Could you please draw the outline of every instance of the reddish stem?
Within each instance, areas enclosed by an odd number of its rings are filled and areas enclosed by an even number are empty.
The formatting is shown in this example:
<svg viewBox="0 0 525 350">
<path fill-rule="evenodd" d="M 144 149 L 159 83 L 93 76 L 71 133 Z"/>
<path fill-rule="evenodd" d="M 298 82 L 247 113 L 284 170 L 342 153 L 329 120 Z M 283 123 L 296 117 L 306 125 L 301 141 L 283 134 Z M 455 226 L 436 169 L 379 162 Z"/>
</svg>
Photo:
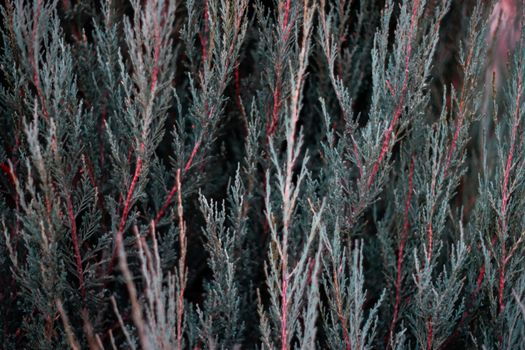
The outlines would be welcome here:
<svg viewBox="0 0 525 350">
<path fill-rule="evenodd" d="M 431 219 L 428 225 L 427 234 L 427 260 L 430 264 L 430 260 L 432 259 L 433 239 L 433 230 L 432 219 Z"/>
<path fill-rule="evenodd" d="M 154 94 L 157 82 L 159 70 L 159 61 L 161 45 L 160 32 L 160 27 L 158 22 L 158 18 L 154 15 L 154 38 L 155 42 L 154 55 L 154 61 L 151 82 L 150 94 Z"/>
<path fill-rule="evenodd" d="M 386 81 L 387 90 L 388 89 L 392 96 L 393 98 L 395 95 L 395 90 L 388 79 Z"/>
<path fill-rule="evenodd" d="M 480 269 L 477 280 L 476 281 L 476 286 L 475 295 L 476 293 L 476 296 L 479 291 L 485 275 L 485 266 L 484 263 Z"/>
<path fill-rule="evenodd" d="M 499 275 L 499 281 L 498 286 L 499 290 L 498 291 L 498 308 L 500 314 L 503 310 L 505 306 L 504 302 L 504 298 L 505 278 L 505 259 L 503 259 L 501 268 L 500 266 Z M 504 248 L 503 251 L 505 251 Z"/>
<path fill-rule="evenodd" d="M 102 108 L 101 115 L 101 121 L 99 129 L 99 164 L 102 168 L 104 166 L 105 160 L 104 142 L 103 135 L 106 126 L 107 120 L 107 108 L 105 103 Z M 107 91 L 104 94 L 105 98 L 109 95 Z"/>
<path fill-rule="evenodd" d="M 449 150 L 444 171 L 444 176 L 446 177 L 452 158 L 459 136 L 463 123 L 463 116 L 461 112 L 461 106 L 460 109 L 460 116 L 456 123 L 456 126 L 452 141 Z"/>
<path fill-rule="evenodd" d="M 0 169 L 7 175 L 9 183 L 13 186 L 14 190 L 14 199 L 16 211 L 18 212 L 20 203 L 20 200 L 16 186 L 17 182 L 17 178 L 16 173 L 12 164 L 0 163 Z M 20 220 L 17 216 L 14 231 L 11 231 L 11 238 L 15 237 L 18 235 L 20 223 Z"/>
<path fill-rule="evenodd" d="M 358 169 L 358 171 L 361 178 L 363 175 L 363 169 L 359 153 L 358 146 L 353 137 L 352 136 L 353 145 L 353 149 L 354 157 L 356 158 L 356 162 Z"/>
<path fill-rule="evenodd" d="M 134 175 L 128 191 L 127 197 L 124 206 L 118 230 L 118 234 L 122 235 L 127 219 L 131 205 L 132 197 L 142 169 L 142 160 L 140 155 L 137 160 L 137 163 Z"/>
<path fill-rule="evenodd" d="M 287 350 L 287 313 L 288 309 L 287 298 L 287 293 L 288 277 L 286 265 L 287 265 L 284 261 L 282 265 L 282 270 L 283 276 L 281 284 L 281 344 L 281 350 Z"/>
<path fill-rule="evenodd" d="M 237 64 L 234 71 L 234 75 L 235 95 L 235 101 L 238 109 L 242 116 L 245 117 L 245 112 L 242 104 L 241 95 L 240 75 L 239 70 L 239 64 Z"/>
<path fill-rule="evenodd" d="M 451 140 L 451 145 L 448 152 L 447 157 L 444 173 L 444 177 L 446 177 L 450 166 L 451 161 L 453 156 L 463 123 L 465 114 L 464 112 L 465 106 L 465 83 L 462 87 L 461 98 L 458 113 L 459 117 L 456 123 L 456 126 L 452 141 Z M 474 46 L 472 46 L 467 57 L 465 67 L 470 67 L 470 63 L 472 59 L 473 51 Z"/>
<path fill-rule="evenodd" d="M 194 158 L 196 155 L 200 147 L 201 141 L 201 139 L 199 138 L 196 143 L 195 143 L 189 158 L 184 168 L 184 173 L 185 173 L 191 168 Z"/>
<path fill-rule="evenodd" d="M 164 215 L 173 197 L 177 192 L 179 188 L 175 185 L 174 185 L 168 194 L 165 201 L 156 216 L 154 220 L 155 227 L 157 225 L 160 220 Z"/>
<path fill-rule="evenodd" d="M 336 304 L 337 309 L 337 313 L 342 330 L 345 343 L 345 350 L 351 350 L 351 346 L 348 328 L 347 324 L 347 320 L 344 313 L 343 307 L 343 303 L 341 298 L 341 294 L 340 285 L 338 278 L 338 272 L 341 273 L 343 267 L 341 263 L 337 270 L 334 262 L 333 267 L 333 280 L 335 292 Z"/>
<path fill-rule="evenodd" d="M 409 173 L 408 184 L 408 192 L 405 207 L 403 229 L 398 249 L 397 262 L 397 269 L 395 287 L 395 301 L 393 317 L 390 327 L 387 349 L 391 349 L 391 342 L 398 317 L 399 310 L 401 302 L 402 267 L 404 256 L 404 248 L 407 240 L 410 227 L 409 213 L 410 207 L 411 197 L 413 190 L 414 156 L 412 160 Z"/>
<path fill-rule="evenodd" d="M 71 5 L 70 0 L 62 0 L 62 3 L 64 11 L 66 12 L 70 9 Z"/>
<path fill-rule="evenodd" d="M 132 200 L 135 188 L 138 182 L 142 169 L 142 155 L 141 155 L 144 151 L 144 144 L 141 142 L 140 149 L 141 154 L 137 158 L 137 163 L 134 175 L 131 182 L 125 202 L 116 236 L 115 247 L 113 251 L 113 255 L 108 268 L 108 275 L 112 272 L 117 256 L 118 249 L 122 242 L 124 230 L 128 215 L 132 205 Z"/>
<path fill-rule="evenodd" d="M 156 227 L 158 223 L 161 220 L 169 206 L 175 194 L 178 192 L 179 188 L 176 183 L 175 183 L 168 194 L 165 200 L 155 218 L 153 223 Z M 183 174 L 185 174 L 191 167 L 195 156 L 200 148 L 201 140 L 200 137 L 195 144 L 192 151 L 190 156 L 184 168 Z M 150 229 L 151 231 L 151 226 Z"/>
<path fill-rule="evenodd" d="M 151 94 L 153 94 L 154 93 L 157 82 L 159 69 L 158 64 L 158 59 L 159 51 L 157 47 L 155 49 L 155 65 L 153 69 L 152 76 L 151 88 L 150 89 Z"/>
<path fill-rule="evenodd" d="M 204 32 L 199 34 L 200 41 L 202 50 L 202 61 L 206 63 L 207 57 L 208 33 L 209 32 L 208 25 L 208 18 L 209 14 L 208 5 L 208 0 L 204 0 L 204 15 L 203 13 L 204 20 Z"/>
<path fill-rule="evenodd" d="M 286 27 L 288 26 L 289 14 L 290 10 L 291 0 L 287 0 L 286 5 L 285 3 L 284 14 L 283 27 L 283 31 L 286 31 Z"/>
<path fill-rule="evenodd" d="M 86 297 L 86 292 L 84 284 L 84 278 L 83 271 L 81 254 L 78 239 L 76 221 L 72 202 L 70 193 L 66 196 L 67 212 L 70 223 L 72 240 L 74 251 L 77 270 L 79 280 L 79 284 L 82 297 L 84 301 Z"/>
<path fill-rule="evenodd" d="M 8 164 L 4 163 L 3 163 L 1 164 L 0 165 L 0 169 L 7 175 L 9 182 L 13 185 L 15 185 L 16 181 L 16 177 Z"/>
<path fill-rule="evenodd" d="M 187 279 L 187 270 L 186 261 L 187 245 L 186 228 L 183 217 L 183 212 L 181 188 L 181 172 L 179 167 L 176 174 L 176 185 L 178 189 L 178 207 L 179 229 L 179 271 L 179 294 L 177 300 L 177 349 L 182 349 L 183 328 L 184 302 L 184 296 Z"/>
<path fill-rule="evenodd" d="M 432 319 L 430 316 L 427 321 L 427 350 L 431 350 L 432 349 L 433 333 Z"/>
</svg>

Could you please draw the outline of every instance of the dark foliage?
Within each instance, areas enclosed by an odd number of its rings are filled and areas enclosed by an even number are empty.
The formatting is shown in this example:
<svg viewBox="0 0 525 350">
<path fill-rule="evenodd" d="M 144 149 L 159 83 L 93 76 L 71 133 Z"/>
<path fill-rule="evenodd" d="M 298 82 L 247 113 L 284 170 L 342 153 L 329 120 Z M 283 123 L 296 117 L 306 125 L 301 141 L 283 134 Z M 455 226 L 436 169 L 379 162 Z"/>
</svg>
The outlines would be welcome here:
<svg viewBox="0 0 525 350">
<path fill-rule="evenodd" d="M 1 8 L 0 168 L 0 349 L 238 349 L 242 348 L 289 349 L 525 349 L 525 320 L 524 221 L 525 203 L 524 93 L 525 9 L 521 0 L 467 1 L 437 0 L 276 0 L 272 1 L 224 0 L 6 0 Z"/>
</svg>

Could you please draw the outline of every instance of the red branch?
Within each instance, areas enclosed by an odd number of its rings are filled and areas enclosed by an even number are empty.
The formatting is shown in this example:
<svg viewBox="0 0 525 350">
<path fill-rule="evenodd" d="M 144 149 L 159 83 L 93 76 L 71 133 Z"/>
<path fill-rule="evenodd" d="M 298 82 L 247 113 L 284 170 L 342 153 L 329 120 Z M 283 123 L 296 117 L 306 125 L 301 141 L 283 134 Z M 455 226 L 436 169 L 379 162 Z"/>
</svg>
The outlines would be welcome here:
<svg viewBox="0 0 525 350">
<path fill-rule="evenodd" d="M 108 274 L 112 272 L 117 256 L 118 248 L 122 242 L 124 230 L 128 215 L 131 208 L 134 191 L 140 177 L 142 169 L 142 159 L 140 154 L 137 158 L 137 163 L 134 175 L 132 179 L 124 205 L 118 229 L 116 236 L 115 247 L 113 251 L 113 255 L 108 268 Z M 145 144 L 141 143 L 140 148 L 141 155 L 143 153 Z"/>
<path fill-rule="evenodd" d="M 198 151 L 200 147 L 201 142 L 201 138 L 199 138 L 196 143 L 195 143 L 189 158 L 184 168 L 184 173 L 185 173 L 191 168 L 193 161 L 194 158 Z"/>
<path fill-rule="evenodd" d="M 390 327 L 387 349 L 391 349 L 391 341 L 393 337 L 393 333 L 397 322 L 399 310 L 401 302 L 402 267 L 404 256 L 404 248 L 407 240 L 410 227 L 409 213 L 411 198 L 413 190 L 414 157 L 412 157 L 412 161 L 410 166 L 408 182 L 408 191 L 405 206 L 403 229 L 400 242 L 399 243 L 397 259 L 397 269 L 395 287 L 395 294 L 396 292 L 394 309 L 392 321 Z"/>
<path fill-rule="evenodd" d="M 464 108 L 465 110 L 465 84 L 463 84 L 461 95 L 461 98 L 458 111 L 459 117 L 457 121 L 455 130 L 447 156 L 444 173 L 444 177 L 446 177 L 448 172 L 449 167 L 452 159 L 453 153 L 454 153 L 461 129 L 462 128 L 465 115 Z M 467 57 L 465 67 L 470 67 L 470 63 L 472 59 L 474 46 L 472 46 Z"/>
<path fill-rule="evenodd" d="M 356 157 L 356 162 L 358 169 L 358 171 L 361 178 L 363 175 L 363 167 L 361 161 L 357 143 L 353 137 L 352 135 L 353 147 L 353 151 L 355 159 Z"/>
<path fill-rule="evenodd" d="M 283 261 L 282 267 L 282 271 L 283 275 L 281 285 L 281 350 L 287 350 L 287 317 L 288 311 L 287 296 L 288 278 L 287 267 L 286 269 L 287 264 Z"/>
<path fill-rule="evenodd" d="M 394 96 L 395 98 L 395 90 L 388 79 L 386 81 L 387 88 L 391 94 L 393 98 Z"/>
<path fill-rule="evenodd" d="M 459 136 L 463 123 L 463 118 L 464 120 L 461 110 L 461 104 L 460 107 L 460 116 L 457 121 L 455 130 L 449 151 L 447 157 L 446 163 L 444 171 L 444 176 L 446 177 L 452 158 Z"/>
<path fill-rule="evenodd" d="M 86 297 L 86 292 L 84 284 L 84 280 L 82 262 L 77 232 L 77 228 L 76 223 L 73 206 L 70 193 L 66 196 L 67 212 L 70 223 L 72 240 L 74 251 L 77 270 L 79 281 L 79 285 L 83 301 Z"/>
<path fill-rule="evenodd" d="M 235 67 L 234 74 L 235 94 L 235 102 L 239 111 L 244 118 L 246 118 L 244 109 L 242 104 L 241 93 L 240 75 L 239 70 L 239 62 Z"/>
<path fill-rule="evenodd" d="M 168 194 L 165 201 L 156 216 L 154 220 L 154 225 L 156 226 L 157 224 L 164 215 L 174 195 L 177 193 L 178 189 L 177 185 L 175 184 L 172 188 Z"/>
<path fill-rule="evenodd" d="M 343 303 L 341 297 L 341 293 L 340 284 L 338 278 L 338 272 L 341 273 L 344 265 L 340 264 L 337 270 L 334 262 L 333 266 L 333 270 L 332 275 L 335 292 L 335 297 L 336 303 L 337 313 L 341 327 L 345 344 L 345 350 L 351 350 L 351 346 L 348 328 L 347 324 L 347 320 L 343 308 Z"/>
<path fill-rule="evenodd" d="M 101 115 L 101 121 L 99 127 L 99 163 L 100 167 L 103 167 L 105 162 L 104 141 L 103 135 L 105 130 L 107 126 L 107 101 L 109 96 L 109 92 L 105 91 L 103 95 L 104 96 L 103 100 L 104 102 L 102 106 Z"/>
<path fill-rule="evenodd" d="M 291 1 L 292 0 L 287 0 L 286 5 L 285 3 L 284 14 L 283 27 L 283 31 L 286 31 L 286 28 L 288 24 L 289 16 Z"/>
<path fill-rule="evenodd" d="M 208 15 L 209 17 L 208 11 L 209 13 L 208 6 L 208 1 L 206 0 L 204 2 L 204 33 L 200 33 L 199 35 L 202 51 L 202 61 L 206 63 L 207 57 L 208 33 L 209 32 L 208 25 Z"/>
<path fill-rule="evenodd" d="M 269 138 L 272 136 L 276 129 L 279 118 L 279 111 L 280 99 L 281 89 L 280 74 L 281 68 L 280 70 L 280 65 L 276 65 L 276 74 L 277 76 L 276 81 L 276 85 L 275 90 L 273 96 L 273 110 L 270 125 L 267 130 L 267 137 Z"/>
<path fill-rule="evenodd" d="M 177 349 L 182 349 L 183 327 L 184 303 L 184 296 L 187 279 L 187 270 L 186 261 L 187 245 L 186 228 L 183 217 L 183 211 L 181 189 L 181 172 L 179 167 L 176 174 L 176 184 L 178 191 L 178 206 L 179 228 L 179 245 L 180 243 L 179 251 L 180 255 L 179 260 L 179 294 L 177 300 Z"/>
<path fill-rule="evenodd" d="M 405 96 L 408 88 L 409 68 L 410 59 L 412 48 L 412 38 L 417 18 L 417 13 L 419 6 L 420 0 L 414 0 L 413 8 L 409 33 L 407 40 L 407 50 L 405 58 L 405 73 L 399 102 L 396 108 L 394 116 L 388 128 L 385 133 L 382 147 L 379 155 L 374 165 L 368 181 L 368 189 L 372 186 L 376 175 L 383 160 L 390 147 L 390 141 L 395 128 L 404 108 Z"/>
<path fill-rule="evenodd" d="M 499 274 L 498 293 L 498 303 L 499 309 L 498 307 L 500 314 L 503 310 L 505 305 L 504 304 L 504 298 L 505 278 L 505 266 L 506 264 L 505 259 L 502 259 L 502 265 L 500 268 Z M 506 254 L 505 248 L 503 246 L 502 250 L 504 255 L 505 254 Z"/>
<path fill-rule="evenodd" d="M 7 175 L 9 182 L 13 185 L 15 185 L 16 181 L 16 177 L 14 174 L 14 173 L 9 165 L 5 163 L 1 163 L 3 164 L 0 164 L 0 169 Z"/>
<path fill-rule="evenodd" d="M 474 296 L 475 296 L 478 294 L 485 276 L 486 269 L 484 264 L 483 264 L 480 269 L 477 280 L 476 281 L 476 288 Z"/>
<path fill-rule="evenodd" d="M 154 94 L 157 82 L 159 70 L 159 61 L 161 45 L 160 34 L 160 28 L 158 22 L 158 20 L 155 16 L 155 21 L 154 38 L 155 42 L 154 55 L 154 63 L 151 80 L 151 84 L 150 93 Z"/>
<path fill-rule="evenodd" d="M 174 196 L 179 190 L 177 183 L 175 183 L 168 194 L 164 202 L 156 216 L 153 222 L 154 226 L 157 226 L 158 222 L 162 219 Z M 193 160 L 197 153 L 200 148 L 201 140 L 200 137 L 195 144 L 193 148 L 189 158 L 185 165 L 183 173 L 184 174 L 190 169 L 193 162 Z M 151 231 L 151 226 L 150 229 Z"/>
<path fill-rule="evenodd" d="M 432 349 L 433 333 L 432 319 L 430 316 L 427 321 L 427 350 L 431 350 Z"/>
<path fill-rule="evenodd" d="M 7 163 L 0 163 L 0 169 L 7 175 L 9 183 L 13 186 L 14 190 L 14 198 L 15 206 L 17 211 L 19 210 L 20 200 L 17 189 L 16 190 L 17 182 L 17 178 L 13 163 L 5 164 Z M 18 235 L 20 223 L 20 220 L 17 216 L 15 227 L 13 231 L 11 231 L 11 237 L 14 237 Z"/>
<path fill-rule="evenodd" d="M 240 110 L 240 101 L 241 103 L 240 95 L 241 93 L 240 86 L 239 67 L 237 63 L 234 72 L 235 88 L 236 102 L 238 105 Z"/>
<path fill-rule="evenodd" d="M 128 214 L 131 207 L 131 202 L 136 184 L 137 184 L 142 168 L 142 160 L 140 155 L 137 160 L 137 163 L 134 175 L 128 191 L 127 197 L 124 206 L 118 230 L 118 234 L 122 235 L 127 219 Z"/>
<path fill-rule="evenodd" d="M 62 3 L 64 11 L 66 12 L 70 9 L 71 5 L 70 0 L 62 0 Z"/>
<path fill-rule="evenodd" d="M 429 263 L 432 258 L 433 240 L 433 230 L 432 219 L 430 219 L 430 221 L 428 225 L 427 234 L 427 260 Z"/>
</svg>

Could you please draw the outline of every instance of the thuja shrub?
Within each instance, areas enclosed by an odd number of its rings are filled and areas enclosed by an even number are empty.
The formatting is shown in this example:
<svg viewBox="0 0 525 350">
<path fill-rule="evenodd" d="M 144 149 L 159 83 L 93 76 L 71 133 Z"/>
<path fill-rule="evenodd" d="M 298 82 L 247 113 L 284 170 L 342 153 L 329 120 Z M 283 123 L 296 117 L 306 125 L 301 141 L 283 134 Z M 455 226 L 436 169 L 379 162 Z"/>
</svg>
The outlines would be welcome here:
<svg viewBox="0 0 525 350">
<path fill-rule="evenodd" d="M 6 0 L 1 8 L 0 169 L 0 349 L 296 349 L 525 349 L 525 220 L 525 98 L 524 93 L 525 7 L 521 0 L 469 1 L 435 0 L 257 0 L 48 0 Z"/>
</svg>

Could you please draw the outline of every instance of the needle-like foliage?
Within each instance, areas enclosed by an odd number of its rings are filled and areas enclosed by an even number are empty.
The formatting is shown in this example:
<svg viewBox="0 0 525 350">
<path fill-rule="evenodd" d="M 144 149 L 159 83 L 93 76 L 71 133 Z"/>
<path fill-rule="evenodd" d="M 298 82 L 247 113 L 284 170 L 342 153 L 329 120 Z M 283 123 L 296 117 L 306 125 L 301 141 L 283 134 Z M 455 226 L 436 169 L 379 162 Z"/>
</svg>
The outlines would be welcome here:
<svg viewBox="0 0 525 350">
<path fill-rule="evenodd" d="M 525 349 L 525 220 L 525 99 L 524 95 L 525 3 L 521 0 L 85 0 L 4 0 L 0 10 L 0 349 L 427 349 Z"/>
</svg>

